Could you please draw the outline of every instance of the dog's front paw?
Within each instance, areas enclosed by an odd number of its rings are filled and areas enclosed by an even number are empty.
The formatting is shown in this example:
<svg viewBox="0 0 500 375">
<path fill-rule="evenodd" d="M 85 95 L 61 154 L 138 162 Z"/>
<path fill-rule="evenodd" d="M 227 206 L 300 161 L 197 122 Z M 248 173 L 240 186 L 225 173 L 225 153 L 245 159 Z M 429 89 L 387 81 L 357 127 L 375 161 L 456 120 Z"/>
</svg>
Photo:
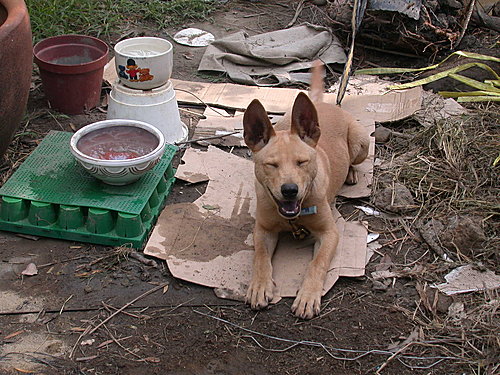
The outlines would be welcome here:
<svg viewBox="0 0 500 375">
<path fill-rule="evenodd" d="M 254 278 L 251 283 L 248 289 L 246 297 L 246 303 L 250 304 L 252 309 L 261 309 L 266 307 L 273 299 L 274 281 L 270 278 L 263 279 L 265 278 L 258 279 Z"/>
<path fill-rule="evenodd" d="M 321 302 L 321 291 L 307 291 L 301 288 L 298 293 L 296 298 L 294 301 L 291 309 L 294 315 L 302 319 L 310 319 L 319 314 L 320 310 Z"/>
</svg>

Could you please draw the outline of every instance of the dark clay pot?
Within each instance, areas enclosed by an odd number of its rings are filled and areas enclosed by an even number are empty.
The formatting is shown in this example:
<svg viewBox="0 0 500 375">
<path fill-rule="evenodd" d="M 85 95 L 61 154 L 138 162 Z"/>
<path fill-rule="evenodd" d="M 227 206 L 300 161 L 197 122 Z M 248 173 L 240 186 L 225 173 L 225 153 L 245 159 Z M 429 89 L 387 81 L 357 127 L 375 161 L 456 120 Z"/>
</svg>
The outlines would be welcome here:
<svg viewBox="0 0 500 375">
<path fill-rule="evenodd" d="M 24 0 L 0 0 L 0 59 L 2 67 L 0 90 L 0 160 L 4 155 L 6 150 L 24 115 L 30 87 L 32 70 L 32 37 L 28 12 Z"/>
</svg>

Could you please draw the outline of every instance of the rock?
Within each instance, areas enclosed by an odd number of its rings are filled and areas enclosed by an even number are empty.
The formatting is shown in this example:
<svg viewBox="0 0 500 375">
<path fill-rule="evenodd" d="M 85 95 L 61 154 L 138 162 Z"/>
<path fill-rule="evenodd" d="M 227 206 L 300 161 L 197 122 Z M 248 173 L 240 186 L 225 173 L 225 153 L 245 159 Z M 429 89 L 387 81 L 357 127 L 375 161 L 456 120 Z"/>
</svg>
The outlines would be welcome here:
<svg viewBox="0 0 500 375">
<path fill-rule="evenodd" d="M 141 273 L 140 273 L 139 277 L 141 281 L 142 281 L 146 282 L 151 280 L 151 274 L 149 272 L 145 271 Z"/>
<path fill-rule="evenodd" d="M 451 251 L 455 251 L 457 249 L 463 254 L 470 257 L 474 255 L 474 250 L 478 250 L 480 246 L 486 239 L 485 233 L 479 224 L 469 216 L 460 216 L 456 215 L 448 219 L 445 229 L 441 232 L 440 237 L 441 244 Z"/>
<path fill-rule="evenodd" d="M 391 285 L 391 280 L 389 279 L 390 280 L 386 280 L 383 282 L 376 280 L 372 280 L 372 289 L 375 291 L 384 292 L 388 290 L 390 283 Z"/>
<path fill-rule="evenodd" d="M 392 131 L 389 129 L 383 126 L 378 126 L 375 130 L 373 134 L 376 143 L 383 143 L 381 144 L 388 142 L 392 135 Z"/>
<path fill-rule="evenodd" d="M 404 185 L 399 183 L 395 183 L 394 186 L 387 187 L 378 193 L 375 197 L 374 202 L 376 206 L 386 211 L 397 213 L 405 213 L 413 210 L 417 208 L 414 201 L 413 197 L 408 189 Z"/>
<path fill-rule="evenodd" d="M 460 321 L 466 318 L 467 316 L 465 311 L 465 307 L 463 302 L 454 302 L 449 306 L 448 311 L 448 315 L 452 320 L 456 321 Z"/>
<path fill-rule="evenodd" d="M 436 311 L 443 313 L 447 313 L 450 306 L 454 301 L 453 298 L 442 293 L 437 289 L 432 288 L 428 288 L 426 291 L 427 297 L 431 305 L 435 307 Z"/>
<path fill-rule="evenodd" d="M 441 221 L 436 219 L 430 220 L 419 228 L 419 232 L 431 248 L 441 255 L 447 250 L 454 253 L 458 250 L 462 254 L 468 257 L 473 257 L 475 251 L 480 249 L 481 245 L 486 239 L 484 231 L 475 219 L 468 216 L 462 216 L 456 215 Z"/>
<path fill-rule="evenodd" d="M 35 264 L 36 263 L 29 263 L 26 268 L 26 269 L 21 272 L 22 275 L 29 276 L 33 276 L 38 274 L 38 270 Z"/>
<path fill-rule="evenodd" d="M 440 243 L 439 234 L 443 231 L 444 227 L 443 223 L 438 220 L 433 218 L 423 225 L 419 225 L 419 232 L 422 237 L 432 250 L 438 254 L 441 258 L 445 259 L 449 258 Z"/>
</svg>

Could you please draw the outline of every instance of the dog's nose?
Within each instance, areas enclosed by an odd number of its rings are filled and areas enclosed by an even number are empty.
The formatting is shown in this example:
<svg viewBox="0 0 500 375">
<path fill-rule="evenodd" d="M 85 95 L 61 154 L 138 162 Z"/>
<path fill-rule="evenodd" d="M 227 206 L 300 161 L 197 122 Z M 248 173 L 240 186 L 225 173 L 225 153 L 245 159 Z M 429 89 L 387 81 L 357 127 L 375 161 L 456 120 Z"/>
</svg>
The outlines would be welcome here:
<svg viewBox="0 0 500 375">
<path fill-rule="evenodd" d="M 284 198 L 289 199 L 293 199 L 297 196 L 298 192 L 298 186 L 295 184 L 283 184 L 281 187 L 281 192 Z"/>
</svg>

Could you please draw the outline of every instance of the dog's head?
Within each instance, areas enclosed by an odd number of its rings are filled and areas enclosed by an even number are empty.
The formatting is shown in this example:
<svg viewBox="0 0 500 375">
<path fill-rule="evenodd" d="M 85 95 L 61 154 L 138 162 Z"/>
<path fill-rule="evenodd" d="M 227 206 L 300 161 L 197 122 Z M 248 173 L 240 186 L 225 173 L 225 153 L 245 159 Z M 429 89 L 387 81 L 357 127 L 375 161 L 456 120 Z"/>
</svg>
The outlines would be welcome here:
<svg viewBox="0 0 500 375">
<path fill-rule="evenodd" d="M 316 109 L 306 94 L 300 92 L 294 103 L 290 120 L 290 131 L 275 131 L 262 104 L 257 100 L 253 100 L 246 110 L 243 119 L 245 144 L 254 152 L 255 172 L 257 180 L 266 190 L 270 197 L 276 204 L 280 215 L 288 219 L 296 218 L 300 213 L 302 201 L 306 198 L 317 172 L 316 146 L 320 136 L 320 131 Z"/>
</svg>

